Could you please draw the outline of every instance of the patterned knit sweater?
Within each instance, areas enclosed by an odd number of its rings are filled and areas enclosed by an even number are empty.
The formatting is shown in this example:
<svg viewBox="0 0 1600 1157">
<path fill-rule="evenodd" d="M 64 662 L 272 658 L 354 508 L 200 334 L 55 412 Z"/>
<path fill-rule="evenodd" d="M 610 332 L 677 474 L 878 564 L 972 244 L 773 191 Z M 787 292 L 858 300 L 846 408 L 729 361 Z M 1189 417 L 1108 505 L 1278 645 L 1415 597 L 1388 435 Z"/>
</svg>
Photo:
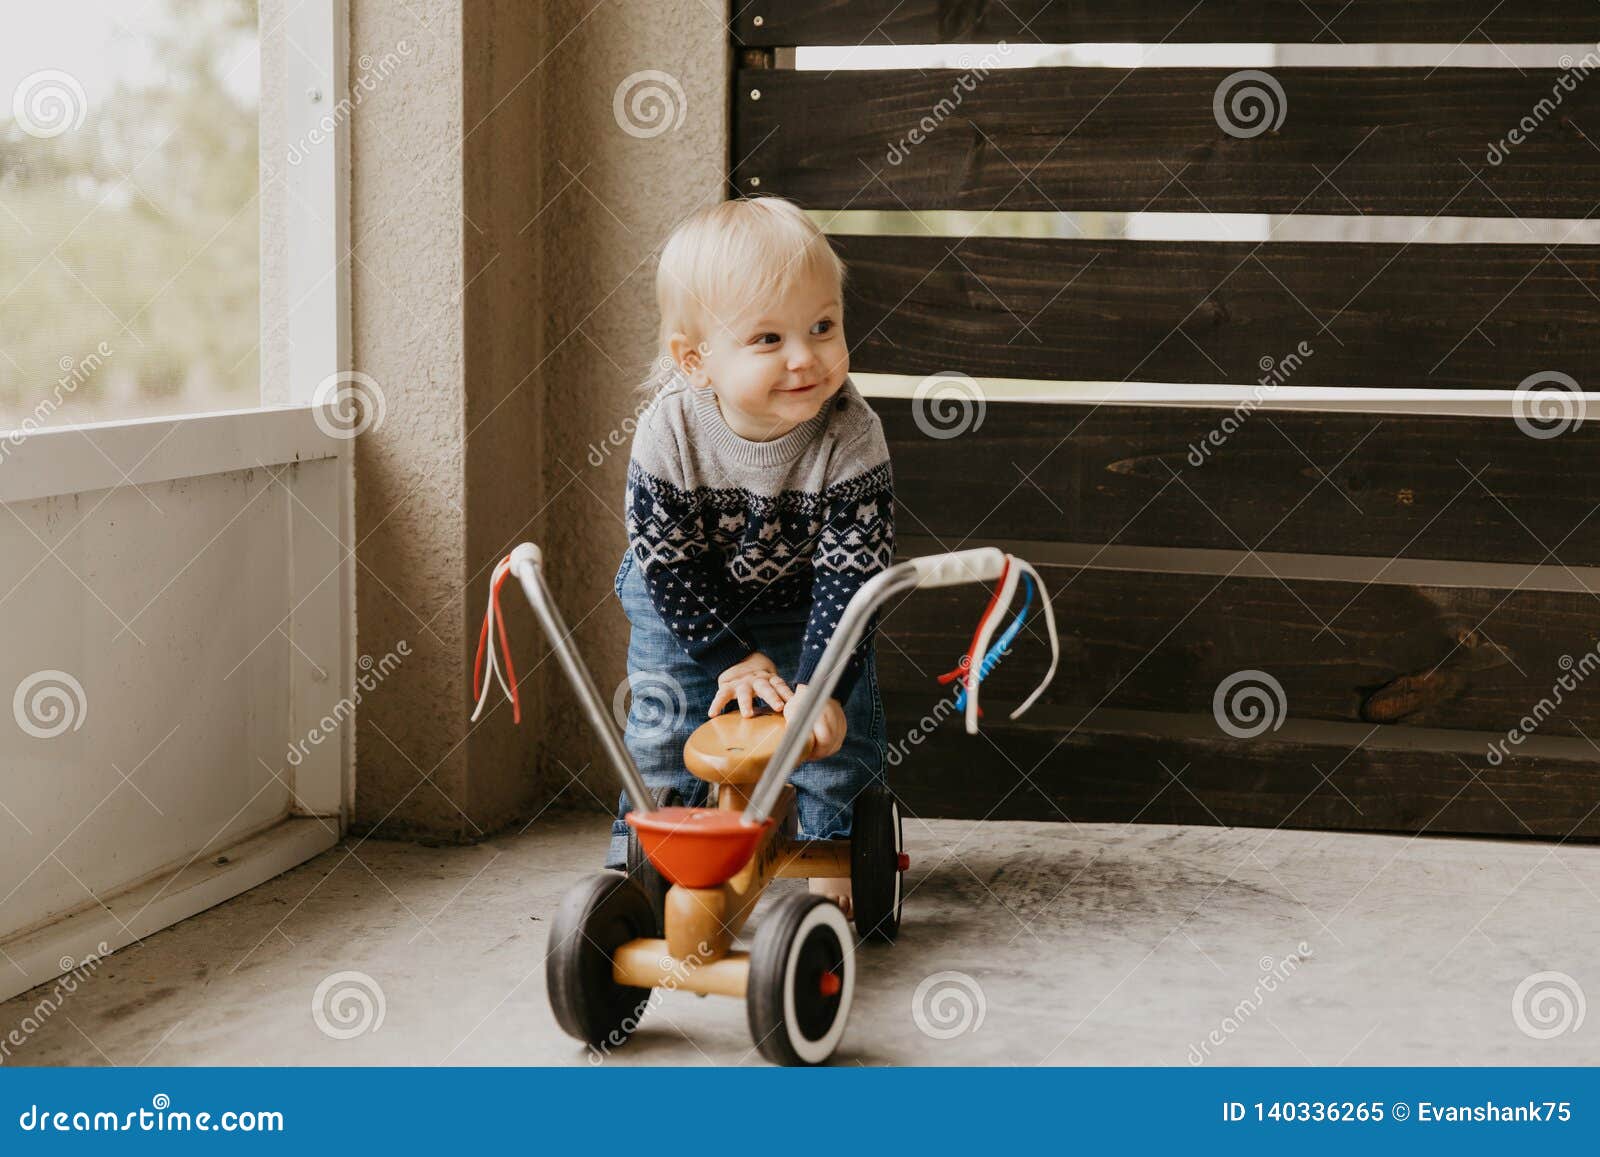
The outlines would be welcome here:
<svg viewBox="0 0 1600 1157">
<path fill-rule="evenodd" d="M 746 613 L 809 608 L 798 672 L 784 674 L 796 684 L 809 682 L 847 602 L 866 579 L 890 565 L 893 553 L 892 485 L 887 447 L 878 418 L 849 379 L 816 416 L 778 439 L 761 443 L 744 439 L 727 426 L 711 391 L 682 385 L 661 395 L 641 417 L 631 450 L 626 497 L 628 538 L 654 606 L 688 654 L 715 676 L 756 649 L 740 627 Z M 869 632 L 850 659 L 833 694 L 843 703 L 859 676 L 871 637 Z"/>
</svg>

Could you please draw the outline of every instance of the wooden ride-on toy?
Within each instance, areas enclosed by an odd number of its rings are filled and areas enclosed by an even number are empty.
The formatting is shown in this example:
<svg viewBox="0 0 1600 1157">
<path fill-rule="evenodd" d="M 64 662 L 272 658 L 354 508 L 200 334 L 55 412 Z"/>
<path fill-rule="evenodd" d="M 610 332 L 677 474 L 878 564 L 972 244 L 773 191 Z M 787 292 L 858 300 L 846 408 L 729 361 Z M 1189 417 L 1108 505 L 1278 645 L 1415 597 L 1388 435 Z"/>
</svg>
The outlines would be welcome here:
<svg viewBox="0 0 1600 1157">
<path fill-rule="evenodd" d="M 795 791 L 788 777 L 810 752 L 813 725 L 877 607 L 913 589 L 1010 578 L 1000 595 L 1008 602 L 1019 569 L 1035 574 L 1026 563 L 988 547 L 904 561 L 869 579 L 849 602 L 813 678 L 789 716 L 725 714 L 700 725 L 685 745 L 685 766 L 716 789 L 715 807 L 686 808 L 646 786 L 545 585 L 537 546 L 524 542 L 509 556 L 509 573 L 518 579 L 631 802 L 629 874 L 606 871 L 587 876 L 565 894 L 550 928 L 546 968 L 549 1000 L 562 1030 L 598 1051 L 621 1045 L 631 1036 L 657 988 L 744 997 L 751 1034 L 762 1056 L 779 1064 L 819 1064 L 830 1057 L 843 1035 L 854 993 L 856 941 L 838 904 L 811 892 L 785 894 L 767 909 L 748 952 L 732 948 L 767 884 L 776 877 L 850 877 L 857 930 L 864 941 L 894 942 L 900 923 L 903 873 L 907 867 L 898 808 L 889 790 L 876 784 L 855 799 L 850 840 L 803 840 L 795 837 Z M 992 629 L 987 612 L 972 654 L 984 656 Z M 976 730 L 976 679 L 968 681 L 968 730 Z M 1056 636 L 1047 596 L 1043 600 L 1053 645 Z"/>
</svg>

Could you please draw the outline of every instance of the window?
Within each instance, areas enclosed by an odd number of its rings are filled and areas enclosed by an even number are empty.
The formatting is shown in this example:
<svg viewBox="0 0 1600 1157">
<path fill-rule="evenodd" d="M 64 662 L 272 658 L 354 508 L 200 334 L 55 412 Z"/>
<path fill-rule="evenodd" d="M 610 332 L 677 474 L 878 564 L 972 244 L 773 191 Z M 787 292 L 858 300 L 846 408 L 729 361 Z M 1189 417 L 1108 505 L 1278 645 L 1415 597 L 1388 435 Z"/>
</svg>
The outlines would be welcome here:
<svg viewBox="0 0 1600 1157">
<path fill-rule="evenodd" d="M 260 403 L 260 196 L 258 150 L 261 90 L 257 0 L 76 0 L 31 6 L 0 40 L 0 430 L 253 407 Z"/>
</svg>

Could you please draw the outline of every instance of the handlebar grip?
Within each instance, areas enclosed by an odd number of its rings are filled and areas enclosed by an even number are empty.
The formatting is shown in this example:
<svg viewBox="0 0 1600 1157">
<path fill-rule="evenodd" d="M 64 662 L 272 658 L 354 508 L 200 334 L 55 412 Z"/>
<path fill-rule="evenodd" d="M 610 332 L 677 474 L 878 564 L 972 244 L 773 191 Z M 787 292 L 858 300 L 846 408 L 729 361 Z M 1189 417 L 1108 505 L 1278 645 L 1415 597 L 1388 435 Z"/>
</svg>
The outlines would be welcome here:
<svg viewBox="0 0 1600 1157">
<path fill-rule="evenodd" d="M 908 561 L 916 574 L 918 589 L 997 580 L 1005 567 L 1005 554 L 996 547 L 982 547 L 948 553 L 919 557 Z"/>
<path fill-rule="evenodd" d="M 542 565 L 542 552 L 536 544 L 529 542 L 523 542 L 513 549 L 510 555 L 510 569 L 513 574 L 520 574 L 522 567 L 530 564 L 537 568 Z"/>
</svg>

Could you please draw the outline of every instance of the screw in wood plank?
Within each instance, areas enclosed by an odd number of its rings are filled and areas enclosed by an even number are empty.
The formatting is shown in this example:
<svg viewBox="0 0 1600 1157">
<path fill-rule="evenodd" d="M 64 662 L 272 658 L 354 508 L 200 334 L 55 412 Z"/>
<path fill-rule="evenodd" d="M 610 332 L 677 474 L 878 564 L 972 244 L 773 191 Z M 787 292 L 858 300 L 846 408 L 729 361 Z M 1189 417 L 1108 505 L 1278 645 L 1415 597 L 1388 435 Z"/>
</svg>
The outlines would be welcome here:
<svg viewBox="0 0 1600 1157">
<path fill-rule="evenodd" d="M 760 178 L 758 176 L 754 176 L 749 179 L 749 185 L 752 187 L 759 187 L 761 182 Z"/>
<path fill-rule="evenodd" d="M 750 93 L 750 97 L 753 101 L 761 99 L 761 90 L 757 89 L 752 89 Z"/>
<path fill-rule="evenodd" d="M 764 16 L 756 15 L 753 19 L 753 26 L 759 28 L 764 26 Z"/>
</svg>

